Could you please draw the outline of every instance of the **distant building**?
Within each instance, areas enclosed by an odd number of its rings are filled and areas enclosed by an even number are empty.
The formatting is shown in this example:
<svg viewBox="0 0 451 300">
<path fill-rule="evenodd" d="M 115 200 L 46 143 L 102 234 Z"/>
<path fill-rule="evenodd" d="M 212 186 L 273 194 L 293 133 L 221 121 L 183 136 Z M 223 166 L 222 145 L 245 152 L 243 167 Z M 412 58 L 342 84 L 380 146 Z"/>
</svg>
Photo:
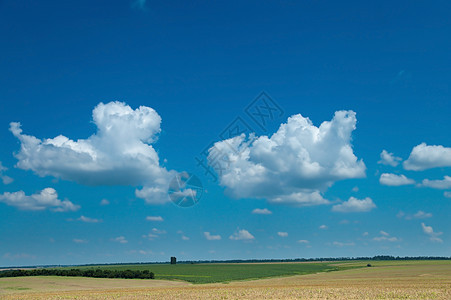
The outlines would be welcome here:
<svg viewBox="0 0 451 300">
<path fill-rule="evenodd" d="M 176 257 L 171 257 L 171 259 L 170 263 L 172 264 L 176 264 Z"/>
</svg>

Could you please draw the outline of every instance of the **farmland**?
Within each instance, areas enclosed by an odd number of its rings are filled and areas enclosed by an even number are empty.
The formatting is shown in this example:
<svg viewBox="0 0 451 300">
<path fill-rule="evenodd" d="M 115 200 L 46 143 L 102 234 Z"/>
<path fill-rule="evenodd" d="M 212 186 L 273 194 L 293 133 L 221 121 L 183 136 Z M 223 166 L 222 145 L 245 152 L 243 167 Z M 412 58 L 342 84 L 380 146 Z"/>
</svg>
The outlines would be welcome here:
<svg viewBox="0 0 451 300">
<path fill-rule="evenodd" d="M 175 265 L 165 264 L 122 265 L 79 267 L 81 269 L 99 268 L 109 270 L 140 270 L 148 270 L 155 273 L 155 279 L 170 280 L 181 280 L 196 284 L 212 283 L 256 279 L 281 276 L 302 275 L 321 272 L 326 272 L 342 270 L 350 268 L 365 266 L 367 264 L 362 262 L 352 265 L 345 264 L 335 265 L 331 263 L 252 263 L 246 264 L 226 263 L 204 264 L 179 264 Z"/>
<path fill-rule="evenodd" d="M 348 268 L 362 266 L 362 262 L 332 262 L 329 266 L 345 268 L 340 271 L 313 273 L 303 275 L 283 276 L 254 280 L 233 281 L 226 284 L 221 283 L 193 284 L 176 280 L 142 280 L 54 277 L 36 277 L 4 278 L 0 280 L 0 297 L 7 299 L 133 299 L 147 298 L 196 299 L 202 298 L 219 299 L 234 299 L 238 298 L 255 299 L 280 299 L 284 298 L 323 299 L 451 299 L 451 261 L 374 261 L 371 268 Z M 240 264 L 236 266 L 242 271 L 254 267 L 254 264 Z M 306 266 L 313 264 L 307 263 L 276 264 L 290 268 L 294 265 Z M 187 270 L 197 265 L 186 265 Z M 154 268 L 155 274 L 159 272 Z M 193 268 L 196 272 L 200 269 Z M 271 264 L 260 264 L 266 266 Z"/>
</svg>

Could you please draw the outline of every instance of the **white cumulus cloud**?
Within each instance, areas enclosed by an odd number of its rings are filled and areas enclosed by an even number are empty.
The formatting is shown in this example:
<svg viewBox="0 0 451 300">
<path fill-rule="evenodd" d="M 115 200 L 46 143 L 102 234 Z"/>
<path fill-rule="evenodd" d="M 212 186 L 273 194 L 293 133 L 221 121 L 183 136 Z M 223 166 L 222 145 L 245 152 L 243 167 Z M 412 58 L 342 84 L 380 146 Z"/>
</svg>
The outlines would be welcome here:
<svg viewBox="0 0 451 300">
<path fill-rule="evenodd" d="M 337 111 L 331 121 L 323 122 L 318 128 L 308 119 L 299 114 L 291 116 L 286 123 L 280 125 L 278 131 L 271 136 L 262 136 L 258 137 L 241 135 L 215 143 L 213 147 L 209 149 L 209 164 L 219 171 L 220 184 L 226 187 L 226 192 L 234 198 L 264 198 L 271 202 L 304 206 L 326 204 L 331 203 L 322 197 L 322 193 L 336 181 L 345 179 L 365 177 L 365 164 L 354 155 L 351 142 L 351 134 L 356 127 L 356 114 L 352 111 Z"/>
<path fill-rule="evenodd" d="M 408 178 L 404 175 L 398 175 L 390 173 L 382 173 L 380 177 L 379 181 L 382 185 L 393 186 L 399 186 L 406 185 L 415 184 L 415 180 Z"/>
<path fill-rule="evenodd" d="M 376 206 L 372 200 L 371 198 L 367 197 L 364 199 L 360 200 L 354 197 L 350 197 L 348 200 L 340 204 L 335 205 L 332 207 L 332 211 L 337 212 L 341 212 L 345 213 L 352 212 L 368 212 L 375 208 L 376 208 Z"/>
<path fill-rule="evenodd" d="M 381 160 L 377 162 L 380 164 L 389 165 L 393 167 L 396 167 L 402 159 L 403 158 L 397 157 L 395 157 L 393 153 L 390 153 L 385 150 L 383 150 L 380 155 Z"/>
<path fill-rule="evenodd" d="M 422 182 L 422 186 L 428 187 L 436 189 L 450 189 L 451 187 L 451 177 L 449 176 L 444 176 L 444 179 L 442 180 L 434 180 L 424 179 Z"/>
<path fill-rule="evenodd" d="M 215 240 L 221 240 L 221 236 L 219 235 L 213 235 L 209 233 L 211 232 L 204 232 L 204 235 L 206 239 L 210 241 Z"/>
<path fill-rule="evenodd" d="M 451 198 L 451 192 L 449 191 L 445 191 L 444 194 L 445 197 L 450 198 Z"/>
<path fill-rule="evenodd" d="M 244 229 L 240 229 L 242 230 L 239 230 L 230 236 L 229 235 L 229 239 L 234 240 L 253 240 L 255 237 L 248 231 Z"/>
<path fill-rule="evenodd" d="M 55 212 L 59 212 L 76 211 L 81 207 L 74 204 L 68 200 L 62 200 L 58 199 L 58 195 L 55 189 L 51 188 L 46 188 L 38 193 L 27 196 L 24 191 L 13 192 L 13 193 L 6 192 L 0 196 L 0 201 L 8 205 L 16 207 L 22 210 L 28 210 L 37 211 L 49 209 Z"/>
<path fill-rule="evenodd" d="M 26 170 L 32 170 L 40 176 L 51 176 L 87 185 L 121 185 L 144 186 L 143 190 L 137 190 L 136 195 L 150 203 L 164 203 L 169 201 L 167 193 L 168 183 L 175 173 L 160 166 L 158 154 L 152 146 L 156 141 L 160 130 L 161 118 L 156 111 L 149 107 L 141 106 L 134 110 L 123 102 L 111 102 L 106 104 L 101 103 L 96 106 L 92 113 L 93 123 L 97 126 L 97 131 L 86 139 L 73 140 L 63 135 L 52 138 L 40 139 L 30 135 L 23 134 L 20 123 L 14 122 L 10 123 L 10 130 L 19 140 L 21 144 L 21 150 L 15 155 L 18 160 L 17 167 Z"/>
<path fill-rule="evenodd" d="M 437 242 L 442 243 L 443 241 L 442 239 L 437 236 L 439 236 L 443 234 L 442 232 L 434 232 L 433 228 L 430 226 L 425 225 L 425 223 L 421 223 L 422 228 L 424 233 L 427 234 L 432 242 Z"/>
<path fill-rule="evenodd" d="M 253 214 L 258 214 L 267 215 L 272 214 L 272 212 L 266 208 L 262 209 L 257 208 L 253 210 L 252 213 Z"/>
<path fill-rule="evenodd" d="M 451 148 L 440 145 L 433 145 L 429 146 L 425 143 L 421 143 L 413 148 L 409 157 L 406 161 L 404 161 L 403 165 L 406 170 L 421 171 L 427 169 L 438 167 L 451 167 Z"/>
</svg>

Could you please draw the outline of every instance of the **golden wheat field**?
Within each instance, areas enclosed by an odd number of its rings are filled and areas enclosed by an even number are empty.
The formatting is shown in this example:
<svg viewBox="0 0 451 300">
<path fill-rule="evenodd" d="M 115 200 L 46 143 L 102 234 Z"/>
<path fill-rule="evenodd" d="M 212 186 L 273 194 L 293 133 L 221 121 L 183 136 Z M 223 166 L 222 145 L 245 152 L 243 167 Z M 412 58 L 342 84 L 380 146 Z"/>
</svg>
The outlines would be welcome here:
<svg viewBox="0 0 451 300">
<path fill-rule="evenodd" d="M 371 268 L 352 269 L 341 271 L 246 281 L 233 282 L 226 284 L 199 284 L 195 285 L 178 281 L 105 279 L 87 278 L 53 277 L 38 277 L 4 278 L 0 279 L 0 298 L 5 299 L 451 299 L 451 261 L 422 261 L 420 262 L 385 262 L 377 263 Z"/>
</svg>

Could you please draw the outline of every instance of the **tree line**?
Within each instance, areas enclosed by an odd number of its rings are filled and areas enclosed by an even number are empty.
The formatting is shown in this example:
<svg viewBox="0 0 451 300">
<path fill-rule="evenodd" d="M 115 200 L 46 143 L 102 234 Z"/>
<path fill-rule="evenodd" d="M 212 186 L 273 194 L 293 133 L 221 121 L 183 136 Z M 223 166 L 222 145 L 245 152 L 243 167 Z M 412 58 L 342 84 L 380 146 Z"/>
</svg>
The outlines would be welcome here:
<svg viewBox="0 0 451 300">
<path fill-rule="evenodd" d="M 182 261 L 177 261 L 177 264 L 191 264 L 214 263 L 241 263 L 264 262 L 312 262 L 335 261 L 374 260 L 451 260 L 451 257 L 423 256 L 405 257 L 386 255 L 376 255 L 378 256 L 366 257 L 333 257 L 311 258 L 276 259 L 245 259 L 223 260 L 200 260 L 194 261 L 190 260 Z M 74 267 L 84 267 L 113 266 L 148 265 L 154 264 L 156 265 L 163 264 L 168 264 L 168 262 L 121 262 L 98 264 L 65 265 L 41 265 L 19 266 L 11 266 L 10 269 L 17 268 L 43 268 Z"/>
<path fill-rule="evenodd" d="M 6 270 L 0 272 L 0 277 L 9 277 L 32 276 L 66 276 L 83 277 L 106 278 L 112 278 L 135 279 L 154 279 L 154 273 L 147 270 L 114 270 L 102 269 L 99 268 L 97 269 L 40 269 L 22 270 L 24 269 L 16 270 Z"/>
<path fill-rule="evenodd" d="M 405 257 L 386 255 L 378 255 L 371 257 L 333 257 L 311 258 L 305 258 L 283 259 L 251 259 L 219 260 L 210 260 L 188 261 L 178 261 L 177 264 L 188 264 L 217 263 L 251 263 L 274 262 L 313 262 L 336 261 L 351 261 L 380 260 L 451 260 L 451 257 L 420 256 L 412 257 Z"/>
</svg>

